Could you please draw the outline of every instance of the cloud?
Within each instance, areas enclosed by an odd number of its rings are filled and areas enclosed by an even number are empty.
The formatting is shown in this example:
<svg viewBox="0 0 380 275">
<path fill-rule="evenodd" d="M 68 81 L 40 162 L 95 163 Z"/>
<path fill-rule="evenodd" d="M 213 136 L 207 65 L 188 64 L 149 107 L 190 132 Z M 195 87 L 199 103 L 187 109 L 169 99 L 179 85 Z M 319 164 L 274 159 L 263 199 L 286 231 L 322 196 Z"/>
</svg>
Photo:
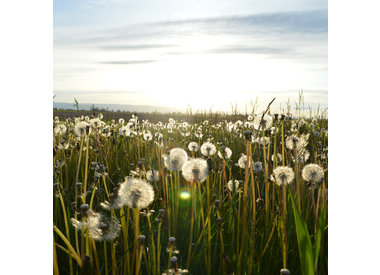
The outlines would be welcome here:
<svg viewBox="0 0 380 275">
<path fill-rule="evenodd" d="M 152 49 L 169 48 L 174 47 L 177 45 L 167 44 L 168 45 L 162 44 L 135 44 L 127 45 L 118 44 L 114 45 L 108 45 L 100 46 L 99 49 L 113 51 L 113 50 L 117 51 L 122 50 L 141 50 Z"/>
<path fill-rule="evenodd" d="M 158 60 L 127 60 L 125 61 L 109 61 L 99 62 L 99 64 L 104 64 L 119 65 L 123 65 L 140 64 L 145 64 L 155 62 Z"/>
<path fill-rule="evenodd" d="M 203 34 L 208 35 L 214 35 L 251 36 L 270 37 L 274 35 L 281 36 L 285 35 L 326 34 L 327 41 L 328 19 L 328 14 L 327 10 L 313 10 L 311 11 L 281 12 L 260 14 L 212 17 L 185 19 L 153 22 L 140 24 L 135 24 L 114 28 L 108 28 L 90 32 L 73 34 L 73 32 L 62 33 L 58 30 L 55 30 L 54 37 L 55 43 L 64 44 L 82 44 L 92 45 L 96 44 L 103 49 L 114 50 L 127 49 L 129 50 L 143 48 L 147 49 L 169 47 L 176 46 L 155 43 L 147 44 L 144 41 L 151 40 L 163 39 Z"/>
</svg>

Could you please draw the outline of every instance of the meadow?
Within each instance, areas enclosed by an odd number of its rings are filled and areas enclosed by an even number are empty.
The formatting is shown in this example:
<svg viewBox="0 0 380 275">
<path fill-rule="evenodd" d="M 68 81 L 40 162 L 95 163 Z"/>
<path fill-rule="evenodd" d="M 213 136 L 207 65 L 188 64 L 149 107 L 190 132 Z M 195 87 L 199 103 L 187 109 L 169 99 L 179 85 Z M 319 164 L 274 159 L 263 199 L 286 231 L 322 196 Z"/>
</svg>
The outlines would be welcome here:
<svg viewBox="0 0 380 275">
<path fill-rule="evenodd" d="M 324 114 L 309 116 L 290 112 L 274 113 L 269 106 L 265 111 L 233 116 L 194 115 L 171 117 L 163 115 L 150 120 L 136 114 L 115 118 L 98 113 L 75 112 L 72 116 L 56 116 L 53 121 L 53 274 L 249 274 L 328 274 L 328 120 Z"/>
</svg>

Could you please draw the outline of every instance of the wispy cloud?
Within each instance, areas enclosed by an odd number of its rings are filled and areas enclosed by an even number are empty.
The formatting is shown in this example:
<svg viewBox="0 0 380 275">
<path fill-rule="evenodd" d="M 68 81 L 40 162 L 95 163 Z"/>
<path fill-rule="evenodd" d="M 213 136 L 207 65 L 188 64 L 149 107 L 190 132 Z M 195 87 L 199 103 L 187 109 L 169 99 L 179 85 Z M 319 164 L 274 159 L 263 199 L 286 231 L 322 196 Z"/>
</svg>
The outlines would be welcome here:
<svg viewBox="0 0 380 275">
<path fill-rule="evenodd" d="M 99 62 L 99 64 L 103 64 L 118 65 L 124 65 L 141 64 L 145 64 L 155 62 L 158 60 L 127 60 L 125 61 L 109 61 Z"/>
<path fill-rule="evenodd" d="M 139 50 L 154 49 L 169 48 L 174 47 L 177 45 L 167 44 L 140 44 L 122 45 L 119 44 L 115 45 L 106 45 L 98 47 L 98 48 L 103 50 L 118 51 Z"/>
</svg>

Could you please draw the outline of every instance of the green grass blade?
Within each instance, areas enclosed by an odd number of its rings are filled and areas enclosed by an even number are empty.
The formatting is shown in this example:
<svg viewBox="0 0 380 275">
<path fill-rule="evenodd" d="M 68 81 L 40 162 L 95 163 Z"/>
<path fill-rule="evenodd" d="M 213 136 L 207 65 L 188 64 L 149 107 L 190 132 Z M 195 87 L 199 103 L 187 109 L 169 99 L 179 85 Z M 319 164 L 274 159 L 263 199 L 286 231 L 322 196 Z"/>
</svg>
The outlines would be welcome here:
<svg viewBox="0 0 380 275">
<path fill-rule="evenodd" d="M 289 194 L 293 208 L 294 218 L 295 223 L 298 246 L 300 256 L 302 275 L 315 275 L 315 269 L 314 254 L 311 241 L 310 236 L 308 232 L 307 227 L 305 222 L 299 213 L 298 209 L 295 203 L 292 195 L 291 195 L 289 190 L 288 194 Z"/>
</svg>

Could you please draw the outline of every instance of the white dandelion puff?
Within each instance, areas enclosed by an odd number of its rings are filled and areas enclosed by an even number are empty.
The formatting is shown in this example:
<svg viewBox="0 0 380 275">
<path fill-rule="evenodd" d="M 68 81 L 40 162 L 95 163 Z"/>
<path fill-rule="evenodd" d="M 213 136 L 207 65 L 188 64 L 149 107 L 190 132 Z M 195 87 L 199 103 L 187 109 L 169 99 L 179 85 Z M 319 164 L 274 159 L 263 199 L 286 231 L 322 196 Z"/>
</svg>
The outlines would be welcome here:
<svg viewBox="0 0 380 275">
<path fill-rule="evenodd" d="M 302 176 L 304 180 L 311 183 L 316 184 L 320 183 L 323 179 L 324 177 L 324 173 L 323 168 L 316 164 L 308 164 L 306 165 L 305 165 L 302 171 Z"/>
<path fill-rule="evenodd" d="M 67 131 L 67 127 L 63 124 L 59 124 L 55 126 L 54 129 L 54 133 L 57 135 L 64 135 L 66 132 Z"/>
<path fill-rule="evenodd" d="M 272 117 L 266 114 L 265 114 L 263 118 L 261 115 L 255 117 L 255 118 L 253 122 L 254 127 L 257 131 L 259 129 L 261 130 L 265 130 L 269 129 L 272 125 L 273 120 Z"/>
<path fill-rule="evenodd" d="M 188 146 L 189 151 L 193 152 L 197 152 L 199 150 L 199 146 L 197 142 L 190 142 Z"/>
<path fill-rule="evenodd" d="M 118 198 L 119 196 L 121 201 L 122 205 L 126 205 L 130 208 L 142 209 L 146 208 L 153 202 L 154 198 L 154 191 L 152 185 L 145 181 L 146 180 L 138 179 L 127 178 L 127 180 L 121 184 L 120 188 L 118 192 Z"/>
<path fill-rule="evenodd" d="M 182 168 L 182 174 L 186 181 L 191 182 L 198 182 L 200 183 L 206 180 L 209 173 L 209 168 L 206 160 L 199 158 L 193 159 L 195 158 L 189 158 L 185 163 Z"/>
<path fill-rule="evenodd" d="M 238 162 L 238 166 L 242 169 L 246 169 L 247 165 L 247 156 L 245 154 L 241 154 L 243 155 L 239 158 Z M 250 167 L 249 164 L 248 167 Z"/>
<path fill-rule="evenodd" d="M 254 161 L 252 168 L 253 168 L 253 172 L 259 172 L 263 171 L 263 163 L 259 161 L 255 162 Z"/>
<path fill-rule="evenodd" d="M 76 123 L 74 127 L 74 134 L 79 137 L 80 137 L 86 134 L 86 131 L 88 131 L 88 133 L 91 133 L 91 129 L 90 125 L 86 122 L 85 121 L 81 121 L 81 122 Z"/>
<path fill-rule="evenodd" d="M 180 148 L 173 148 L 172 150 L 171 148 L 169 155 L 163 155 L 164 159 L 164 163 L 166 167 L 167 167 L 169 171 L 180 171 L 188 158 L 186 151 Z"/>
<path fill-rule="evenodd" d="M 201 149 L 202 156 L 203 155 L 207 157 L 214 155 L 216 153 L 216 149 L 215 145 L 209 142 L 207 142 L 203 144 L 200 149 Z"/>
<path fill-rule="evenodd" d="M 232 191 L 233 191 L 235 185 L 235 191 L 237 192 L 242 191 L 242 181 L 236 180 L 230 180 L 227 184 L 229 190 Z"/>
<path fill-rule="evenodd" d="M 224 156 L 224 159 L 230 159 L 232 155 L 232 152 L 230 148 L 226 147 L 223 147 L 222 145 L 221 150 L 222 151 L 218 151 L 218 157 L 222 159 L 223 159 Z"/>
<path fill-rule="evenodd" d="M 273 178 L 276 184 L 280 186 L 289 184 L 293 182 L 295 175 L 293 171 L 290 167 L 283 166 L 279 166 L 273 170 Z"/>
<path fill-rule="evenodd" d="M 153 170 L 148 170 L 146 173 L 146 178 L 148 182 L 157 182 L 159 179 L 159 172 L 156 170 L 155 170 L 151 169 Z"/>
</svg>

